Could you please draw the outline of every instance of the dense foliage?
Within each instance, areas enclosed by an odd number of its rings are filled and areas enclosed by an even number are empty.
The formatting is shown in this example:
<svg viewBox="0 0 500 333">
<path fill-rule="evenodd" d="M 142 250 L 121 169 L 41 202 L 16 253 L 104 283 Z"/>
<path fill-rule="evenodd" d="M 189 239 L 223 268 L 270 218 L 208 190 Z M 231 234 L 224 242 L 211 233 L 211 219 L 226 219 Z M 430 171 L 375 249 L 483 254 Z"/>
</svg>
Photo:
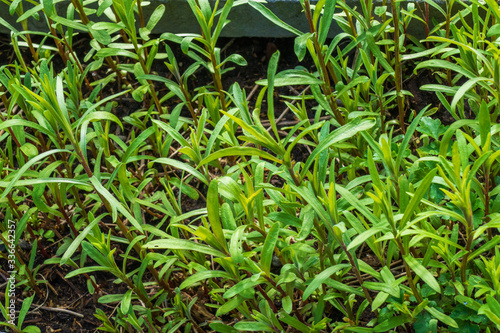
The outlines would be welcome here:
<svg viewBox="0 0 500 333">
<path fill-rule="evenodd" d="M 68 1 L 63 9 L 52 1 L 4 1 L 23 28 L 20 32 L 0 18 L 10 31 L 16 60 L 0 69 L 1 96 L 0 129 L 0 240 L 7 245 L 8 220 L 16 221 L 16 288 L 26 297 L 16 324 L 8 324 L 9 295 L 0 306 L 4 322 L 13 332 L 40 332 L 39 328 L 22 324 L 32 300 L 43 300 L 49 291 L 39 267 L 54 265 L 67 268 L 66 280 L 82 274 L 99 303 L 114 305 L 116 311 L 95 310 L 105 332 L 412 332 L 497 332 L 500 328 L 500 124 L 500 7 L 495 0 L 465 2 L 448 0 L 444 9 L 431 0 L 401 8 L 399 3 L 361 1 L 361 8 L 351 8 L 343 0 L 300 1 L 311 31 L 300 31 L 277 18 L 260 0 L 225 1 L 187 0 L 200 27 L 200 34 L 151 34 L 159 20 L 168 18 L 163 5 L 153 10 L 149 20 L 144 19 L 142 0 Z M 270 56 L 266 79 L 259 81 L 255 103 L 237 82 L 229 86 L 223 77 L 236 66 L 246 66 L 246 60 L 236 53 L 223 58 L 218 41 L 232 8 L 240 5 L 259 12 L 278 26 L 295 34 L 295 53 L 299 60 L 310 58 L 315 70 L 302 67 L 278 71 L 279 51 Z M 422 85 L 421 90 L 434 91 L 441 103 L 416 110 L 408 109 L 404 79 L 423 70 L 431 71 L 435 84 Z M 76 33 L 90 35 L 90 52 L 81 58 L 73 49 Z M 126 288 L 124 293 L 101 293 L 100 286 L 103 276 Z M 123 117 L 116 110 L 126 97 L 144 104 Z M 48 23 L 46 32 L 29 31 L 27 21 L 35 19 Z M 277 96 L 278 87 L 292 86 L 301 93 L 294 96 Z M 212 78 L 212 85 L 198 86 L 194 76 L 204 72 Z M 424 28 L 424 41 L 406 33 L 413 24 Z M 455 120 L 446 126 L 435 116 L 437 111 L 449 113 Z M 429 22 L 429 9 L 441 12 L 442 22 Z M 187 200 L 202 202 L 202 208 L 188 210 L 183 203 Z M 294 113 L 294 124 L 280 125 L 285 113 Z M 343 30 L 331 40 L 327 35 L 334 24 Z M 164 64 L 170 75 L 158 75 L 155 67 Z M 295 158 L 299 146 L 308 151 L 305 157 Z M 176 60 L 178 48 L 190 62 Z M 21 241 L 32 245 L 21 248 Z"/>
</svg>

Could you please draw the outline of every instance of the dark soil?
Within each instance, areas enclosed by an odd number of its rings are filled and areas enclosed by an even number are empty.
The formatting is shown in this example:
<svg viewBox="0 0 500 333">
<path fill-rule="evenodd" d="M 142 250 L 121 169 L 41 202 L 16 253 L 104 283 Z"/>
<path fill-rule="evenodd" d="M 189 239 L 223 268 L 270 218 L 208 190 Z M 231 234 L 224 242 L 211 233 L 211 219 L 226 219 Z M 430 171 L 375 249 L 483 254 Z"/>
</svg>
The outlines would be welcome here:
<svg viewBox="0 0 500 333">
<path fill-rule="evenodd" d="M 25 323 L 37 326 L 44 332 L 95 332 L 100 323 L 94 316 L 95 308 L 101 308 L 109 317 L 114 313 L 116 304 L 100 304 L 96 302 L 101 295 L 123 293 L 125 287 L 111 283 L 115 278 L 110 274 L 98 272 L 94 275 L 100 290 L 100 295 L 91 295 L 88 290 L 86 277 L 80 276 L 68 280 L 63 277 L 71 270 L 52 265 L 43 266 L 44 257 L 38 256 L 35 265 L 42 265 L 36 280 L 47 282 L 40 285 L 43 295 L 35 297 L 34 304 L 43 306 L 28 313 Z M 238 68 L 224 75 L 224 86 L 228 87 L 235 82 L 245 89 L 248 96 L 255 86 L 255 80 L 267 78 L 267 67 L 270 56 L 278 49 L 281 54 L 278 71 L 302 66 L 312 69 L 312 61 L 308 59 L 301 63 L 298 62 L 293 50 L 294 40 L 289 39 L 238 38 L 240 39 L 220 39 L 220 47 L 225 49 L 225 54 L 238 53 L 248 61 L 248 66 Z M 439 106 L 439 101 L 432 92 L 425 92 L 418 89 L 422 84 L 433 83 L 434 79 L 429 72 L 422 72 L 406 81 L 404 87 L 412 93 L 413 97 L 408 99 L 408 109 L 418 111 L 427 105 Z M 146 103 L 138 103 L 130 95 L 119 98 L 114 111 L 121 118 L 146 107 Z M 282 114 L 286 107 L 279 95 L 297 95 L 306 87 L 282 87 L 276 89 L 275 99 L 276 119 Z M 9 36 L 0 36 L 0 65 L 12 64 L 15 58 Z M 184 196 L 182 202 L 183 213 L 206 206 L 203 199 L 194 200 Z M 195 87 L 211 84 L 212 79 L 205 71 L 201 71 L 188 83 Z M 306 161 L 310 152 L 304 145 L 297 145 L 293 151 L 293 158 L 297 161 Z M 75 52 L 83 58 L 89 48 L 89 39 L 85 37 L 80 38 L 75 44 Z M 445 124 L 449 124 L 454 119 L 441 107 L 436 116 Z M 117 83 L 109 85 L 101 92 L 105 95 L 117 93 L 121 89 Z M 175 52 L 184 69 L 192 62 L 176 48 Z M 52 64 L 56 71 L 65 66 L 56 54 Z M 166 67 L 159 65 L 153 68 L 157 73 L 168 77 Z M 290 111 L 281 119 L 284 123 L 294 121 L 294 114 Z M 49 256 L 55 256 L 57 248 L 48 243 L 46 245 Z M 274 175 L 270 182 L 279 186 L 283 180 Z M 162 96 L 167 92 L 165 87 L 158 83 L 156 87 Z M 338 311 L 332 309 L 331 317 L 336 320 L 340 319 Z M 262 113 L 263 121 L 267 119 L 267 106 L 263 105 Z M 24 299 L 26 295 L 22 295 L 22 287 L 18 287 L 18 300 Z M 105 73 L 92 73 L 94 79 L 100 79 Z M 250 103 L 254 103 L 258 93 L 254 93 Z M 27 64 L 31 62 L 30 56 L 26 53 Z M 171 107 L 175 106 L 176 100 L 170 100 Z M 198 188 L 202 194 L 206 194 L 206 189 Z M 70 310 L 74 313 L 61 312 L 60 309 Z M 7 276 L 2 276 L 1 284 L 6 281 Z M 69 231 L 65 230 L 62 237 L 69 235 Z M 5 270 L 5 261 L 0 261 Z M 366 322 L 373 318 L 362 318 Z M 314 111 L 309 116 L 314 118 Z"/>
<path fill-rule="evenodd" d="M 407 99 L 410 110 L 420 111 L 428 105 L 432 107 L 438 107 L 438 111 L 432 116 L 439 119 L 443 125 L 449 125 L 455 121 L 451 114 L 443 107 L 435 93 L 431 91 L 420 90 L 420 87 L 424 85 L 437 83 L 428 70 L 423 70 L 418 73 L 418 75 L 411 76 L 405 83 L 405 87 L 413 96 Z"/>
</svg>

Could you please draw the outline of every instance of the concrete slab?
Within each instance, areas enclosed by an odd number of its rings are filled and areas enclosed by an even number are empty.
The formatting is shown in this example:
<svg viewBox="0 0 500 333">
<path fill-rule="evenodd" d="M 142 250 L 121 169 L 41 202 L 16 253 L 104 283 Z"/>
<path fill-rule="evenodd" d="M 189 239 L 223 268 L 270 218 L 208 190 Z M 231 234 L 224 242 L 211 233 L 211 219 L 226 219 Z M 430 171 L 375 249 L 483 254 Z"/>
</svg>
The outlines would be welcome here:
<svg viewBox="0 0 500 333">
<path fill-rule="evenodd" d="M 223 36 L 230 37 L 293 37 L 293 34 L 274 25 L 248 4 L 234 7 L 229 17 L 232 21 L 223 31 Z M 186 0 L 151 0 L 149 5 L 143 8 L 147 17 L 159 4 L 164 4 L 166 8 L 165 14 L 155 29 L 155 33 L 169 32 L 178 33 L 199 32 L 199 28 Z M 308 26 L 300 4 L 299 0 L 267 0 L 267 7 L 284 21 L 303 32 L 308 32 Z M 0 2 L 0 16 L 21 31 L 21 25 L 15 23 L 17 18 L 9 15 L 8 7 L 4 2 Z M 39 22 L 30 18 L 29 29 L 39 31 L 47 31 L 46 24 L 42 17 Z M 409 32 L 419 37 L 423 37 L 423 26 L 414 19 Z M 442 15 L 435 9 L 430 7 L 430 19 L 435 17 L 438 21 L 442 21 Z M 424 2 L 421 0 L 401 1 L 405 8 L 409 2 L 414 2 L 417 8 L 424 8 Z M 345 0 L 349 6 L 360 8 L 359 0 Z M 330 36 L 335 36 L 341 29 L 334 23 L 331 28 Z M 65 0 L 57 4 L 64 6 L 58 10 L 64 12 L 69 0 Z M 9 33 L 8 29 L 2 26 L 0 32 Z M 90 17 L 93 21 L 98 22 L 102 18 Z M 444 8 L 445 4 L 442 0 L 436 2 Z M 416 14 L 422 15 L 419 9 Z M 377 1 L 380 5 L 382 1 Z"/>
</svg>

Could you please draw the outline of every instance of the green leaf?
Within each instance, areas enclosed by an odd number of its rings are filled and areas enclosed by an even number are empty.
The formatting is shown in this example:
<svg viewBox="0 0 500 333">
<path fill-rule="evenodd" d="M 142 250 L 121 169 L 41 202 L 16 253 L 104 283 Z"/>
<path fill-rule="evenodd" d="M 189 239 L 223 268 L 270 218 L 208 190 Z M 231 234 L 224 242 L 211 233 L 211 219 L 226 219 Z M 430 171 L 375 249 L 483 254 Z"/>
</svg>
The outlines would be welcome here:
<svg viewBox="0 0 500 333">
<path fill-rule="evenodd" d="M 32 144 L 28 142 L 25 142 L 21 147 L 22 152 L 29 158 L 33 158 L 38 155 L 38 150 L 35 145 Z"/>
<path fill-rule="evenodd" d="M 324 281 L 328 279 L 339 270 L 349 267 L 352 267 L 348 264 L 337 264 L 326 269 L 320 273 L 316 275 L 312 281 L 309 284 L 303 294 L 303 299 L 304 301 L 315 291 L 319 288 Z"/>
<path fill-rule="evenodd" d="M 319 199 L 310 188 L 306 187 L 303 185 L 299 187 L 295 186 L 292 182 L 288 185 L 303 198 L 307 203 L 308 207 L 312 207 L 314 211 L 319 217 L 323 221 L 327 223 L 331 227 L 332 222 L 331 218 L 325 210 L 323 205 Z M 313 221 L 309 222 L 313 224 Z"/>
<path fill-rule="evenodd" d="M 487 103 L 485 100 L 482 100 L 479 113 L 479 128 L 481 140 L 481 147 L 484 147 L 486 141 L 489 133 L 491 132 L 491 121 Z"/>
<path fill-rule="evenodd" d="M 88 267 L 84 267 L 79 269 L 77 269 L 69 273 L 64 277 L 67 279 L 68 279 L 81 274 L 90 273 L 94 273 L 98 271 L 110 271 L 110 269 L 109 267 L 97 266 L 92 266 Z"/>
<path fill-rule="evenodd" d="M 248 321 L 240 321 L 234 325 L 234 328 L 239 330 L 246 331 L 250 331 L 269 332 L 274 332 L 274 330 L 266 324 L 262 322 Z"/>
<path fill-rule="evenodd" d="M 125 28 L 124 27 L 124 25 L 111 22 L 98 22 L 92 25 L 92 27 L 93 30 L 104 30 L 117 29 L 117 30 Z"/>
<path fill-rule="evenodd" d="M 341 99 L 343 95 L 357 86 L 370 81 L 370 79 L 366 76 L 359 76 L 347 83 L 345 86 L 343 83 L 339 82 L 336 86 L 337 91 L 337 97 Z"/>
<path fill-rule="evenodd" d="M 258 156 L 281 164 L 282 161 L 268 153 L 259 149 L 250 147 L 230 147 L 232 148 L 227 148 L 219 150 L 206 157 L 201 161 L 200 160 L 199 166 L 201 166 L 223 157 L 232 156 Z"/>
<path fill-rule="evenodd" d="M 100 57 L 121 56 L 131 58 L 135 60 L 139 60 L 139 56 L 136 54 L 130 51 L 122 49 L 114 48 L 103 48 L 98 51 L 97 51 L 96 55 Z"/>
<path fill-rule="evenodd" d="M 395 297 L 399 297 L 400 296 L 400 292 L 399 288 L 395 288 L 391 285 L 389 283 L 371 282 L 364 282 L 363 285 L 365 288 L 377 291 L 380 291 L 387 294 L 391 295 Z"/>
<path fill-rule="evenodd" d="M 55 22 L 60 24 L 69 28 L 71 28 L 85 32 L 89 32 L 88 28 L 84 25 L 76 21 L 65 18 L 60 16 L 54 15 L 53 15 L 51 19 Z M 35 8 L 37 7 L 32 7 Z"/>
<path fill-rule="evenodd" d="M 261 265 L 261 268 L 267 276 L 270 276 L 270 269 L 274 251 L 275 246 L 278 239 L 280 228 L 280 223 L 274 223 L 269 230 L 264 243 L 260 261 Z"/>
<path fill-rule="evenodd" d="M 226 201 L 222 206 L 221 209 L 221 215 L 223 227 L 225 229 L 232 230 L 236 230 L 237 227 L 235 219 L 230 206 Z"/>
<path fill-rule="evenodd" d="M 235 295 L 237 296 L 233 298 L 225 303 L 217 310 L 216 315 L 218 317 L 220 317 L 229 312 L 240 306 L 244 303 L 245 299 L 244 297 L 240 295 Z"/>
<path fill-rule="evenodd" d="M 367 162 L 369 170 L 370 178 L 372 179 L 373 185 L 380 189 L 382 189 L 382 184 L 381 182 L 379 173 L 373 158 L 372 150 L 368 147 L 367 152 Z"/>
<path fill-rule="evenodd" d="M 306 239 L 309 236 L 314 225 L 314 219 L 315 215 L 313 209 L 312 210 L 309 206 L 305 208 L 304 217 L 303 216 L 302 226 L 296 238 L 297 241 L 302 241 Z"/>
<path fill-rule="evenodd" d="M 243 291 L 247 289 L 252 288 L 257 285 L 261 284 L 268 280 L 263 277 L 259 277 L 258 279 L 248 278 L 239 282 L 224 293 L 223 296 L 224 299 L 230 298 L 239 294 Z"/>
<path fill-rule="evenodd" d="M 292 85 L 320 85 L 325 83 L 312 74 L 301 70 L 285 70 L 275 75 L 274 81 L 274 87 L 280 87 Z M 266 79 L 256 81 L 256 84 L 264 86 L 268 86 L 268 80 Z"/>
<path fill-rule="evenodd" d="M 9 13 L 12 17 L 14 15 L 18 7 L 22 0 L 13 0 L 10 5 L 9 8 Z"/>
<path fill-rule="evenodd" d="M 295 329 L 303 333 L 317 332 L 318 331 L 312 329 L 308 326 L 300 321 L 296 318 L 289 315 L 290 314 L 282 311 L 279 314 L 280 321 L 281 321 L 289 325 Z"/>
<path fill-rule="evenodd" d="M 464 304 L 467 308 L 471 309 L 476 312 L 478 312 L 481 306 L 481 304 L 472 298 L 461 295 L 458 295 L 454 297 L 456 302 Z"/>
<path fill-rule="evenodd" d="M 93 39 L 101 44 L 106 46 L 110 44 L 112 41 L 112 39 L 107 30 L 94 30 L 93 27 L 94 23 L 90 21 L 87 25 L 90 34 L 92 34 Z"/>
<path fill-rule="evenodd" d="M 200 281 L 204 281 L 213 278 L 222 278 L 231 279 L 232 277 L 230 274 L 224 271 L 216 271 L 209 270 L 205 271 L 201 271 L 195 274 L 190 276 L 183 281 L 180 286 L 179 285 L 180 290 L 191 287 L 196 283 Z"/>
<path fill-rule="evenodd" d="M 213 322 L 209 324 L 209 327 L 215 331 L 221 333 L 239 333 L 239 331 L 230 326 L 221 323 L 215 322 Z M 216 316 L 219 317 L 219 315 Z"/>
<path fill-rule="evenodd" d="M 387 320 L 376 326 L 373 331 L 376 332 L 388 332 L 394 328 L 400 326 L 404 325 L 404 324 L 409 322 L 412 321 L 411 317 L 402 315 L 400 316 L 394 316 Z"/>
<path fill-rule="evenodd" d="M 222 63 L 217 66 L 220 67 L 229 62 L 235 63 L 236 64 L 240 66 L 246 66 L 247 64 L 247 62 L 244 57 L 238 54 L 232 54 L 226 58 Z"/>
<path fill-rule="evenodd" d="M 341 127 L 332 132 L 316 147 L 307 160 L 305 164 L 301 173 L 301 177 L 302 179 L 309 170 L 309 168 L 316 159 L 316 158 L 321 152 L 339 142 L 350 138 L 355 135 L 359 132 L 369 129 L 374 126 L 376 122 L 373 120 L 366 119 L 361 121 L 361 118 L 356 118 L 356 119 Z"/>
<path fill-rule="evenodd" d="M 77 180 L 61 178 L 54 177 L 56 178 L 42 178 L 34 179 L 18 180 L 14 186 L 20 186 L 35 185 L 42 184 L 57 183 L 72 184 L 80 186 L 86 190 L 91 191 L 93 187 L 87 182 Z M 10 183 L 0 181 L 0 187 L 7 187 Z"/>
<path fill-rule="evenodd" d="M 176 130 L 169 125 L 165 123 L 155 119 L 151 120 L 162 129 L 164 130 L 171 136 L 179 143 L 180 143 L 182 147 L 189 147 L 190 145 L 186 139 Z"/>
<path fill-rule="evenodd" d="M 465 248 L 460 245 L 459 244 L 452 241 L 447 238 L 440 237 L 439 235 L 432 233 L 428 232 L 424 230 L 413 227 L 412 229 L 408 229 L 401 233 L 401 236 L 412 235 L 417 235 L 421 237 L 426 237 L 438 240 L 438 242 L 441 242 L 457 248 L 465 251 Z M 471 261 L 472 258 L 469 257 Z"/>
<path fill-rule="evenodd" d="M 441 293 L 441 289 L 438 282 L 432 274 L 419 262 L 409 254 L 408 255 L 404 255 L 403 258 L 405 261 L 416 275 L 418 276 L 434 290 L 439 293 Z"/>
<path fill-rule="evenodd" d="M 274 104 L 274 90 L 276 77 L 276 73 L 278 65 L 280 54 L 279 50 L 272 55 L 268 65 L 267 76 L 267 83 L 268 87 L 267 92 L 267 98 L 268 110 L 267 114 L 273 131 L 275 135 L 275 137 L 279 138 L 279 136 L 274 113 L 275 113 Z"/>
<path fill-rule="evenodd" d="M 464 126 L 466 126 L 470 127 L 477 124 L 477 120 L 463 119 L 455 122 L 449 126 L 447 130 L 443 136 L 441 140 L 440 147 L 439 155 L 445 157 L 447 154 L 450 142 L 453 137 L 456 133 L 456 130 Z"/>
<path fill-rule="evenodd" d="M 441 312 L 435 308 L 427 306 L 424 308 L 434 317 L 445 324 L 452 327 L 457 328 L 459 327 L 455 320 Z"/>
<path fill-rule="evenodd" d="M 464 99 L 467 92 L 479 83 L 483 81 L 493 84 L 493 82 L 492 78 L 479 77 L 475 77 L 462 84 L 458 90 L 454 95 L 452 102 L 450 106 L 451 110 L 451 112 L 455 112 L 458 102 Z"/>
<path fill-rule="evenodd" d="M 406 227 L 406 223 L 407 223 L 414 212 L 421 202 L 421 201 L 431 184 L 433 179 L 437 172 L 437 168 L 435 168 L 422 180 L 418 188 L 409 203 L 404 212 L 404 214 L 400 222 L 400 230 Z"/>
<path fill-rule="evenodd" d="M 46 16 L 49 18 L 53 16 L 53 14 L 56 14 L 53 0 L 43 0 L 42 2 L 43 6 L 43 10 Z M 13 14 L 12 12 L 11 15 Z"/>
<path fill-rule="evenodd" d="M 500 34 L 500 24 L 497 23 L 490 27 L 487 33 L 487 37 L 491 37 L 491 36 Z"/>
<path fill-rule="evenodd" d="M 306 54 L 307 50 L 307 44 L 308 40 L 314 35 L 311 33 L 305 33 L 295 38 L 294 47 L 294 51 L 299 61 L 303 60 Z"/>
<path fill-rule="evenodd" d="M 141 145 L 146 143 L 147 138 L 152 135 L 155 131 L 155 127 L 149 127 L 149 128 L 141 132 L 141 134 L 134 139 L 130 144 L 130 145 L 125 151 L 121 159 L 121 160 L 123 164 L 127 164 L 128 161 L 130 157 L 136 150 Z"/>
<path fill-rule="evenodd" d="M 292 301 L 290 297 L 290 296 L 287 295 L 286 297 L 282 298 L 282 303 L 283 309 L 284 309 L 286 313 L 290 314 L 292 310 Z"/>
<path fill-rule="evenodd" d="M 234 0 L 227 0 L 221 12 L 218 20 L 217 25 L 213 33 L 212 42 L 214 44 L 216 43 L 224 26 L 229 22 L 227 18 L 230 12 L 234 5 Z"/>
<path fill-rule="evenodd" d="M 371 32 L 367 31 L 366 34 L 366 42 L 368 47 L 373 54 L 388 73 L 394 73 L 394 69 L 393 69 L 385 58 L 383 53 L 380 50 L 380 46 L 375 42 L 375 38 Z"/>
<path fill-rule="evenodd" d="M 43 4 L 41 4 L 34 6 L 27 10 L 19 16 L 16 22 L 17 23 L 19 23 L 26 20 L 31 17 L 36 19 L 37 21 L 39 18 L 38 10 L 39 11 L 43 9 Z M 59 17 L 54 17 L 57 18 Z"/>
<path fill-rule="evenodd" d="M 359 199 L 354 196 L 350 191 L 346 189 L 341 186 L 336 186 L 335 188 L 342 198 L 346 200 L 365 217 L 375 226 L 381 223 L 380 222 L 379 220 L 370 210 L 366 208 L 366 206 L 361 203 Z M 387 222 L 385 225 L 388 226 Z"/>
<path fill-rule="evenodd" d="M 486 299 L 488 305 L 492 311 L 498 315 L 500 315 L 500 304 L 495 298 L 491 296 L 487 296 Z M 498 255 L 498 252 L 497 253 Z"/>
<path fill-rule="evenodd" d="M 86 123 L 91 122 L 103 120 L 111 121 L 114 122 L 119 125 L 123 132 L 123 126 L 121 122 L 118 117 L 113 114 L 109 112 L 99 111 L 95 111 L 91 113 L 86 113 L 86 114 L 80 122 L 82 125 Z"/>
<path fill-rule="evenodd" d="M 13 32 L 17 34 L 19 33 L 19 31 L 13 27 L 10 23 L 7 22 L 4 18 L 0 17 L 0 25 L 1 25 L 7 28 L 9 32 L 10 31 Z"/>
<path fill-rule="evenodd" d="M 325 3 L 319 26 L 318 35 L 318 40 L 321 46 L 324 44 L 327 38 L 333 19 L 335 9 L 336 5 L 336 0 L 326 0 Z M 316 8 L 315 11 L 316 13 Z"/>
<path fill-rule="evenodd" d="M 71 155 L 71 151 L 63 149 L 55 149 L 43 153 L 31 159 L 21 168 L 16 172 L 14 177 L 10 182 L 3 192 L 1 198 L 5 198 L 25 172 L 30 168 L 37 162 L 51 155 L 62 152 L 70 153 Z"/>
<path fill-rule="evenodd" d="M 222 226 L 220 219 L 220 210 L 218 190 L 218 184 L 216 180 L 215 180 L 210 183 L 207 195 L 207 206 L 208 218 L 212 229 L 217 240 L 221 247 L 221 249 L 227 253 L 227 245 L 224 236 Z"/>
<path fill-rule="evenodd" d="M 351 242 L 347 248 L 348 251 L 355 249 L 362 244 L 369 238 L 374 235 L 385 230 L 390 226 L 386 225 L 380 225 L 378 226 L 374 226 L 360 234 Z"/>
<path fill-rule="evenodd" d="M 229 251 L 232 259 L 235 264 L 239 264 L 243 262 L 244 258 L 242 252 L 241 244 L 244 233 L 245 230 L 247 226 L 246 225 L 242 225 L 235 229 L 231 237 Z"/>
<path fill-rule="evenodd" d="M 17 319 L 17 323 L 18 327 L 22 327 L 22 325 L 26 316 L 29 311 L 30 307 L 35 296 L 36 295 L 32 295 L 32 296 L 27 298 L 23 300 L 22 306 Z"/>
<path fill-rule="evenodd" d="M 241 113 L 241 118 L 237 117 L 232 114 L 221 111 L 222 113 L 240 126 L 245 131 L 252 136 L 250 137 L 246 136 L 244 137 L 246 140 L 258 145 L 261 145 L 269 149 L 277 155 L 284 155 L 284 149 L 273 138 L 265 129 L 260 123 L 259 126 L 251 125 L 246 121 L 244 119 L 244 112 Z"/>
<path fill-rule="evenodd" d="M 150 16 L 149 20 L 146 27 L 150 32 L 153 31 L 154 27 L 155 27 L 162 17 L 165 11 L 165 5 L 161 4 L 155 10 Z"/>
<path fill-rule="evenodd" d="M 405 134 L 403 141 L 400 146 L 398 150 L 398 155 L 397 157 L 395 166 L 396 172 L 399 172 L 399 168 L 403 159 L 405 151 L 407 148 L 409 144 L 410 139 L 411 139 L 416 128 L 419 123 L 420 119 L 423 115 L 427 109 L 429 107 L 425 107 L 415 118 Z"/>
<path fill-rule="evenodd" d="M 180 170 L 182 170 L 186 171 L 191 174 L 199 180 L 203 182 L 204 184 L 208 185 L 208 182 L 206 177 L 200 172 L 191 166 L 186 163 L 180 162 L 180 161 L 168 158 L 158 158 L 158 159 L 151 161 L 150 164 L 155 163 L 157 163 L 169 165 L 174 167 Z"/>
<path fill-rule="evenodd" d="M 422 117 L 416 130 L 421 133 L 424 134 L 428 135 L 436 140 L 440 140 L 438 138 L 446 132 L 446 127 L 442 125 L 440 120 L 438 118 L 434 119 L 430 117 Z"/>
<path fill-rule="evenodd" d="M 277 26 L 290 32 L 291 32 L 296 35 L 300 35 L 303 33 L 302 32 L 284 22 L 275 15 L 272 11 L 267 8 L 262 4 L 256 1 L 252 0 L 250 0 L 248 4 L 258 11 L 265 17 Z"/>
<path fill-rule="evenodd" d="M 434 69 L 437 68 L 448 69 L 464 75 L 469 78 L 470 78 L 474 77 L 474 73 L 459 65 L 446 60 L 432 59 L 433 60 L 429 60 L 421 62 L 416 66 L 414 71 L 416 71 L 421 68 L 430 68 Z"/>
<path fill-rule="evenodd" d="M 84 240 L 81 244 L 84 252 L 86 254 L 93 260 L 98 263 L 101 267 L 106 267 L 108 270 L 112 268 L 111 264 L 107 257 L 100 252 L 94 245 Z"/>
<path fill-rule="evenodd" d="M 108 214 L 101 214 L 100 216 L 96 218 L 82 231 L 79 234 L 71 243 L 70 245 L 65 252 L 61 259 L 60 264 L 63 265 L 67 262 L 76 250 L 80 245 L 82 241 L 86 238 L 87 235 L 98 222 L 100 222 L 103 217 L 107 215 Z"/>
<path fill-rule="evenodd" d="M 180 250 L 185 250 L 194 251 L 210 255 L 217 257 L 225 257 L 224 253 L 221 252 L 208 246 L 196 243 L 195 242 L 182 239 L 158 239 L 160 240 L 155 240 L 143 245 L 143 248 L 159 249 Z"/>
<path fill-rule="evenodd" d="M 109 203 L 111 207 L 112 211 L 112 217 L 115 222 L 117 218 L 117 210 L 124 215 L 135 228 L 141 232 L 143 231 L 141 225 L 133 216 L 123 205 L 123 204 L 116 199 L 105 187 L 103 187 L 99 180 L 95 176 L 91 176 L 90 180 L 94 187 L 96 191 L 100 193 Z"/>
<path fill-rule="evenodd" d="M 127 314 L 129 313 L 132 297 L 132 290 L 127 290 L 127 291 L 124 295 L 122 301 L 121 299 L 120 308 L 123 314 Z"/>
</svg>

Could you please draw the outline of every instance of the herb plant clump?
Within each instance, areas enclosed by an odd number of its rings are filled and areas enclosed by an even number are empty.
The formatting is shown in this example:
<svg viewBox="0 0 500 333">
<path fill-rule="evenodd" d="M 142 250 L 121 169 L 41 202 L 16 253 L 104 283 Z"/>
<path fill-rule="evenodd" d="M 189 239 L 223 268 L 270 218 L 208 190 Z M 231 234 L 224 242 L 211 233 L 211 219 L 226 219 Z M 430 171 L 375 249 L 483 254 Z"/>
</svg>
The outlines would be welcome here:
<svg viewBox="0 0 500 333">
<path fill-rule="evenodd" d="M 92 328 L 107 332 L 440 332 L 498 332 L 500 328 L 500 43 L 500 7 L 496 1 L 445 1 L 444 8 L 431 0 L 416 3 L 361 1 L 358 9 L 341 0 L 299 1 L 309 30 L 303 32 L 279 19 L 261 0 L 186 0 L 200 28 L 197 34 L 152 33 L 159 22 L 169 18 L 164 5 L 149 9 L 142 0 L 68 1 L 29 1 L 3 0 L 22 28 L 18 30 L 0 17 L 0 23 L 10 31 L 9 44 L 14 60 L 0 68 L 0 240 L 7 250 L 0 252 L 6 291 L 0 304 L 1 324 L 14 332 L 41 332 L 49 323 L 37 311 L 62 311 L 51 305 L 62 303 L 61 284 L 72 286 L 79 298 L 65 299 L 65 314 L 76 318 L 71 330 L 83 329 L 76 301 L 93 314 Z M 264 72 L 248 89 L 230 72 L 246 73 L 249 59 L 229 51 L 220 36 L 235 6 L 255 11 L 295 36 L 293 49 L 300 66 L 283 68 L 282 53 L 270 42 Z M 46 31 L 29 31 L 31 19 L 46 23 Z M 413 25 L 423 26 L 424 37 L 409 34 Z M 431 8 L 443 16 L 433 22 L 428 18 Z M 15 320 L 11 320 L 10 304 L 19 304 Z M 428 96 L 429 103 L 413 103 L 418 96 Z M 342 30 L 333 39 L 328 36 L 335 26 Z M 411 86 L 425 75 L 427 83 Z"/>
</svg>

